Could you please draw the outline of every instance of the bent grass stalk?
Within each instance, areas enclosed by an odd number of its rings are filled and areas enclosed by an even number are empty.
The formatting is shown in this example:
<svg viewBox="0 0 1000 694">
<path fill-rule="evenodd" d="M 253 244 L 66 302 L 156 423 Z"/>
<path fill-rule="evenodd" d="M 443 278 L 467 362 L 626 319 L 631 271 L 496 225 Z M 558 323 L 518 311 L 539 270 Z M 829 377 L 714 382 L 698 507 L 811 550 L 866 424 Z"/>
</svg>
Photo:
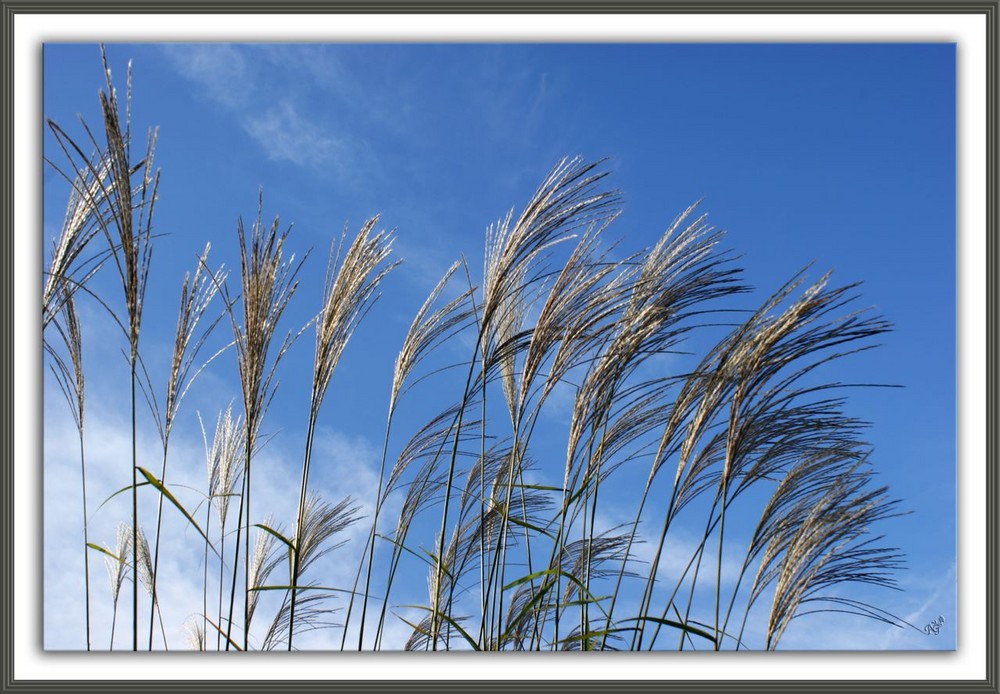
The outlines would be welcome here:
<svg viewBox="0 0 1000 694">
<path fill-rule="evenodd" d="M 469 312 L 461 310 L 464 303 L 471 295 L 471 289 L 452 300 L 432 313 L 428 314 L 449 281 L 463 262 L 458 260 L 452 264 L 432 290 L 414 318 L 395 361 L 387 415 L 371 526 L 350 594 L 341 647 L 343 651 L 345 643 L 357 589 L 362 570 L 367 566 L 360 619 L 358 642 L 358 650 L 362 651 L 375 548 L 378 520 L 384 501 L 383 487 L 391 426 L 399 399 L 406 389 L 408 377 L 422 360 L 443 340 L 461 330 Z"/>
<path fill-rule="evenodd" d="M 389 255 L 392 241 L 391 235 L 385 232 L 372 233 L 378 221 L 377 215 L 366 221 L 338 264 L 341 252 L 331 247 L 323 298 L 323 306 L 316 320 L 316 346 L 304 459 L 302 468 L 295 536 L 293 542 L 293 561 L 291 575 L 291 596 L 289 617 L 288 650 L 292 650 L 298 576 L 301 569 L 301 548 L 307 503 L 308 478 L 317 419 L 330 382 L 346 346 L 358 325 L 378 297 L 378 288 L 381 281 L 398 263 L 393 263 L 379 268 Z"/>
</svg>

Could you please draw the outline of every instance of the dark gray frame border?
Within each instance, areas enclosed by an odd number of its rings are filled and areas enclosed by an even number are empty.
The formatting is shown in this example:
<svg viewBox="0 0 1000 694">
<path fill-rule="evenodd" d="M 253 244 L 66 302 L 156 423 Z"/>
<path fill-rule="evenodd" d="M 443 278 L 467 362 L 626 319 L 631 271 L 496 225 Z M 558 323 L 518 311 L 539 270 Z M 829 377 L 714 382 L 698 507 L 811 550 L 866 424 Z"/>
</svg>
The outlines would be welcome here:
<svg viewBox="0 0 1000 694">
<path fill-rule="evenodd" d="M 665 690 L 707 692 L 841 692 L 852 691 L 921 692 L 1000 692 L 998 676 L 1000 583 L 998 572 L 998 463 L 998 332 L 1000 255 L 998 251 L 998 198 L 1000 194 L 1000 98 L 1000 57 L 997 43 L 1000 32 L 1000 0 L 621 0 L 332 0 L 0 0 L 0 153 L 0 343 L 0 547 L 0 691 L 72 691 L 229 692 L 260 691 L 469 692 L 544 691 L 552 694 L 609 691 L 659 692 Z M 986 114 L 987 331 L 986 560 L 987 569 L 986 614 L 986 679 L 954 681 L 870 681 L 848 680 L 822 681 L 534 681 L 516 680 L 484 681 L 455 680 L 393 681 L 356 680 L 348 681 L 94 681 L 78 682 L 14 680 L 13 654 L 13 471 L 14 467 L 13 392 L 13 203 L 13 53 L 14 23 L 16 14 L 83 13 L 184 13 L 567 13 L 582 14 L 605 13 L 788 13 L 985 14 L 987 27 Z"/>
</svg>

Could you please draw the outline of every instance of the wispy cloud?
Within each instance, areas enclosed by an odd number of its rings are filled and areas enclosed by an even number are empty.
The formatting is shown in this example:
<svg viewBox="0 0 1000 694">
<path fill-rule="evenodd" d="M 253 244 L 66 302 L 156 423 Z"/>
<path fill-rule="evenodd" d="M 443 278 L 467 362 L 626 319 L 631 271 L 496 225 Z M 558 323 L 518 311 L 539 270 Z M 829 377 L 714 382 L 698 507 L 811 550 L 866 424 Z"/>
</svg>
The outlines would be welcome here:
<svg viewBox="0 0 1000 694">
<path fill-rule="evenodd" d="M 283 101 L 259 115 L 245 115 L 242 124 L 247 133 L 253 138 L 271 160 L 284 161 L 303 166 L 312 167 L 324 165 L 342 158 L 336 156 L 343 153 L 345 149 L 318 124 L 302 116 L 291 101 Z"/>
<path fill-rule="evenodd" d="M 231 44 L 163 44 L 163 51 L 173 68 L 184 77 L 195 84 L 203 97 L 229 108 L 239 108 L 249 103 L 255 86 L 249 70 L 246 58 L 239 48 Z"/>
<path fill-rule="evenodd" d="M 316 63 L 321 57 L 314 54 L 303 56 L 304 63 L 313 66 L 308 70 L 283 69 L 281 79 L 276 78 L 267 68 L 269 62 L 281 57 L 282 66 L 288 59 L 285 52 L 265 51 L 250 53 L 243 47 L 231 44 L 166 44 L 162 49 L 170 65 L 183 77 L 194 84 L 199 96 L 225 110 L 260 148 L 268 159 L 314 169 L 356 158 L 328 121 L 307 110 L 307 101 L 317 102 L 328 85 L 317 82 L 317 75 L 324 74 Z M 339 165 L 332 170 L 339 174 L 345 169 Z M 363 142 L 358 141 L 357 148 L 363 149 Z"/>
</svg>

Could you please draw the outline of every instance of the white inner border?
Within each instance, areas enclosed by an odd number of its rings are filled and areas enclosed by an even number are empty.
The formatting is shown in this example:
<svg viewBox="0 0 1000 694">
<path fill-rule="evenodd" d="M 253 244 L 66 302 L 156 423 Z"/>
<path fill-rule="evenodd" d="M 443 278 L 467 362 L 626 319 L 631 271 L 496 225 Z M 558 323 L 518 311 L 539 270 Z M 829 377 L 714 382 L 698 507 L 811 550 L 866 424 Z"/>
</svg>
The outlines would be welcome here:
<svg viewBox="0 0 1000 694">
<path fill-rule="evenodd" d="M 829 679 L 984 680 L 986 671 L 985 566 L 986 397 L 985 256 L 986 246 L 985 143 L 986 15 L 197 15 L 18 15 L 14 17 L 15 142 L 14 147 L 14 348 L 15 370 L 14 455 L 15 543 L 14 675 L 15 680 L 57 679 L 370 679 L 609 679 Z M 528 654 L 511 657 L 465 654 L 276 654 L 222 658 L 193 654 L 115 654 L 99 656 L 41 651 L 40 470 L 40 397 L 38 377 L 42 352 L 38 328 L 40 214 L 41 44 L 47 41 L 101 41 L 369 41 L 528 42 L 548 41 L 805 42 L 955 42 L 958 46 L 958 273 L 959 549 L 958 651 L 951 653 L 713 654 L 711 669 L 700 653 L 656 654 Z"/>
</svg>

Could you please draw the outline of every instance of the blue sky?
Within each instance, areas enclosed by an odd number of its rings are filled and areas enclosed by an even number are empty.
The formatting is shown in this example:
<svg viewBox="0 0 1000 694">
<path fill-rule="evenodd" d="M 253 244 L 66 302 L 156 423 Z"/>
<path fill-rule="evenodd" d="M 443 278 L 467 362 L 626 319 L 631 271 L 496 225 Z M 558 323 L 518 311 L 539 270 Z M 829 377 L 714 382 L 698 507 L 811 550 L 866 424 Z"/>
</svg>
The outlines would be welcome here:
<svg viewBox="0 0 1000 694">
<path fill-rule="evenodd" d="M 374 480 L 392 361 L 411 318 L 440 275 L 461 251 L 479 269 L 485 228 L 526 197 L 561 156 L 610 157 L 611 184 L 623 192 L 624 210 L 608 233 L 630 251 L 653 243 L 679 212 L 699 198 L 758 292 L 745 300 L 751 306 L 811 261 L 813 278 L 832 268 L 836 283 L 862 281 L 863 305 L 873 305 L 896 326 L 879 348 L 838 365 L 837 379 L 905 386 L 852 392 L 849 413 L 868 420 L 879 478 L 913 513 L 882 528 L 908 558 L 899 593 L 873 593 L 873 599 L 920 627 L 942 615 L 946 626 L 937 638 L 854 619 L 800 619 L 786 635 L 785 648 L 955 648 L 955 53 L 953 44 L 677 45 L 231 45 L 109 45 L 109 63 L 120 84 L 129 58 L 133 61 L 133 122 L 138 132 L 158 124 L 157 164 L 164 170 L 155 228 L 169 236 L 157 241 L 143 343 L 152 363 L 170 348 L 179 280 L 208 240 L 214 260 L 235 268 L 236 218 L 251 219 L 262 187 L 265 215 L 294 226 L 288 245 L 299 255 L 313 248 L 284 327 L 295 330 L 317 309 L 327 248 L 346 223 L 351 233 L 375 212 L 398 234 L 393 251 L 405 261 L 384 286 L 383 297 L 349 346 L 320 421 L 330 463 L 316 483 L 362 495 Z M 47 382 L 45 406 L 46 492 L 45 643 L 50 648 L 79 648 L 79 611 L 68 597 L 76 584 L 75 516 L 60 511 L 79 504 L 71 442 L 73 431 L 57 391 Z M 308 332 L 281 366 L 281 391 L 266 428 L 276 435 L 267 452 L 276 512 L 294 513 L 294 478 L 300 454 L 313 343 Z M 104 84 L 95 45 L 49 45 L 44 52 L 44 114 L 73 132 L 76 114 L 97 125 L 97 90 Z M 90 380 L 92 458 L 115 458 L 125 419 L 119 388 L 128 372 L 97 308 L 85 306 L 87 358 L 116 376 Z M 191 389 L 172 448 L 197 462 L 201 443 L 196 411 L 208 422 L 237 393 L 235 367 L 225 357 Z M 45 170 L 45 239 L 56 235 L 65 207 L 66 183 Z M 98 542 L 110 542 L 116 507 L 111 503 L 94 522 Z M 174 474 L 195 486 L 204 476 L 204 463 L 185 464 Z M 109 472 L 92 485 L 109 493 L 127 482 Z M 418 423 L 421 408 L 411 404 L 408 422 Z M 59 161 L 48 132 L 44 152 Z M 103 582 L 96 581 L 94 600 L 105 600 Z"/>
</svg>

